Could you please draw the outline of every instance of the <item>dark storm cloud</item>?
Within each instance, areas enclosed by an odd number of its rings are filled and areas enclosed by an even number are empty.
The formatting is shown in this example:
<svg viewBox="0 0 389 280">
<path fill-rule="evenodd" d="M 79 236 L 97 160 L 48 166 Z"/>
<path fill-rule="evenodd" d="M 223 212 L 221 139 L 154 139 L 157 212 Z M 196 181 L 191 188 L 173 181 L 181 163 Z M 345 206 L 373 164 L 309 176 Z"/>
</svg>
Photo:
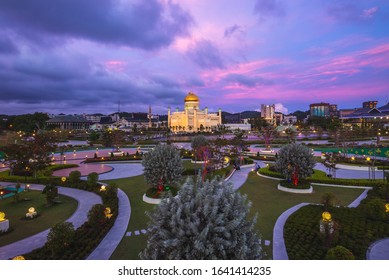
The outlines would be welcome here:
<svg viewBox="0 0 389 280">
<path fill-rule="evenodd" d="M 272 81 L 258 77 L 250 77 L 238 74 L 228 74 L 223 80 L 227 82 L 236 83 L 243 86 L 252 88 L 253 87 L 264 85 L 272 85 L 273 83 Z"/>
<path fill-rule="evenodd" d="M 27 1 L 1 0 L 0 5 L 0 24 L 31 40 L 37 39 L 37 43 L 45 43 L 46 39 L 42 34 L 65 38 L 81 38 L 108 44 L 117 44 L 149 50 L 158 49 L 169 45 L 178 36 L 184 36 L 188 34 L 188 30 L 192 22 L 192 17 L 177 4 L 170 3 L 162 4 L 155 0 L 126 2 L 111 0 L 41 0 Z"/>
<path fill-rule="evenodd" d="M 280 17 L 285 16 L 286 13 L 283 4 L 278 0 L 256 0 L 254 8 L 254 13 L 258 15 L 261 20 L 264 18 L 269 17 Z"/>
<path fill-rule="evenodd" d="M 220 69 L 224 68 L 224 64 L 223 60 L 222 55 L 216 46 L 213 45 L 209 40 L 203 40 L 198 42 L 188 50 L 187 54 L 190 59 L 195 63 L 201 67 L 201 68 L 208 69 L 220 68 Z"/>
</svg>

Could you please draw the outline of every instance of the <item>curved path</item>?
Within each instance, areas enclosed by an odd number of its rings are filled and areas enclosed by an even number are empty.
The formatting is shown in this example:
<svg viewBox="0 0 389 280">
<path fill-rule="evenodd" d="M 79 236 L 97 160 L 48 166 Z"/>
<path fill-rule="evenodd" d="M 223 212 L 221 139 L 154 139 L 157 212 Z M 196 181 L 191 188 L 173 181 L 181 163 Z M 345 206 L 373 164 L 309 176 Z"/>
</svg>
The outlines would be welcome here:
<svg viewBox="0 0 389 280">
<path fill-rule="evenodd" d="M 129 199 L 127 195 L 120 189 L 118 189 L 119 209 L 118 216 L 113 226 L 104 238 L 97 247 L 87 258 L 87 260 L 107 260 L 110 258 L 114 251 L 121 241 L 125 234 L 130 220 L 131 212 L 131 207 Z"/>
<path fill-rule="evenodd" d="M 366 255 L 366 259 L 369 260 L 389 260 L 389 238 L 384 238 L 386 239 L 382 239 L 375 242 L 369 247 Z"/>
<path fill-rule="evenodd" d="M 89 192 L 81 190 L 63 187 L 58 187 L 58 192 L 59 194 L 71 197 L 78 201 L 78 205 L 76 210 L 73 214 L 67 221 L 73 223 L 74 227 L 77 228 L 81 226 L 87 219 L 87 215 L 89 211 L 93 205 L 102 203 L 101 197 L 94 193 Z M 6 260 L 18 255 L 22 255 L 30 252 L 35 249 L 42 247 L 46 242 L 49 229 L 29 237 L 21 240 L 2 247 L 0 247 L 0 259 Z M 45 186 L 41 185 L 31 184 L 30 189 L 35 190 L 42 191 Z"/>
<path fill-rule="evenodd" d="M 136 176 L 143 174 L 143 167 L 141 163 L 108 163 L 104 165 L 111 167 L 112 171 L 102 174 L 99 175 L 99 180 L 108 180 L 126 178 Z"/>
<path fill-rule="evenodd" d="M 275 225 L 273 232 L 273 260 L 289 260 L 285 244 L 284 237 L 284 227 L 287 220 L 291 214 L 298 210 L 302 207 L 311 204 L 309 203 L 301 203 L 288 209 L 281 214 L 278 218 Z M 368 188 L 355 200 L 347 207 L 354 207 L 358 206 L 361 200 L 367 196 Z M 387 246 L 384 250 L 388 250 Z M 389 246 L 389 241 L 386 245 Z"/>
</svg>

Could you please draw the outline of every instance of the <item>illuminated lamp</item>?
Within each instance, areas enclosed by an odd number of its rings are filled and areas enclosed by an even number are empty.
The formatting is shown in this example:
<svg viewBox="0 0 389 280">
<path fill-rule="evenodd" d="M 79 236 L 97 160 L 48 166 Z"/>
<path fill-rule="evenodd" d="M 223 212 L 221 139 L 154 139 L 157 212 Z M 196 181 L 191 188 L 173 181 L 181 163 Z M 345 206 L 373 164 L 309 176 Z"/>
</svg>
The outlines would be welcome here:
<svg viewBox="0 0 389 280">
<path fill-rule="evenodd" d="M 5 213 L 4 212 L 0 212 L 0 222 L 3 221 L 5 221 Z"/>
<path fill-rule="evenodd" d="M 389 213 L 389 203 L 385 204 L 385 209 L 386 213 Z"/>
<path fill-rule="evenodd" d="M 24 260 L 26 259 L 22 256 L 16 256 L 11 260 Z"/>
<path fill-rule="evenodd" d="M 112 217 L 113 213 L 112 215 L 111 210 L 109 207 L 106 207 L 104 213 L 106 218 L 108 218 L 108 219 Z"/>
<path fill-rule="evenodd" d="M 104 185 L 103 184 L 100 188 L 100 192 L 102 192 L 106 191 L 106 186 Z"/>
<path fill-rule="evenodd" d="M 62 177 L 61 180 L 62 182 L 66 182 L 67 178 L 66 180 L 66 177 Z"/>
<path fill-rule="evenodd" d="M 328 212 L 326 211 L 322 213 L 322 220 L 325 222 L 330 222 L 332 217 L 331 218 L 331 214 Z"/>
<path fill-rule="evenodd" d="M 37 212 L 35 208 L 34 207 L 30 207 L 28 210 L 28 213 L 26 213 L 26 218 L 32 219 L 36 217 L 37 216 Z"/>
</svg>

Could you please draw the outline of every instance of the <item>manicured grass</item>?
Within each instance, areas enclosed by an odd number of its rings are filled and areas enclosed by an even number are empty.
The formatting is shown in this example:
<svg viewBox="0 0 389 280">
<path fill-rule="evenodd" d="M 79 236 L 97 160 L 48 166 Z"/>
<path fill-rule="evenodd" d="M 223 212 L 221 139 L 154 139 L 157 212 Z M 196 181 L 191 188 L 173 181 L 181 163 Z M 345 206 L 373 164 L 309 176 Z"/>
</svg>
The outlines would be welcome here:
<svg viewBox="0 0 389 280">
<path fill-rule="evenodd" d="M 360 189 L 351 189 L 330 187 L 314 186 L 314 194 L 294 194 L 278 191 L 276 188 L 278 182 L 274 180 L 262 178 L 251 172 L 246 182 L 239 191 L 243 194 L 248 194 L 248 199 L 252 202 L 251 215 L 258 213 L 257 231 L 261 233 L 263 241 L 269 239 L 272 243 L 272 238 L 274 225 L 277 219 L 284 211 L 293 206 L 302 202 L 320 203 L 322 195 L 327 192 L 332 192 L 340 201 L 340 205 L 348 205 L 364 191 Z M 144 249 L 146 245 L 147 239 L 146 235 L 142 235 L 135 236 L 133 231 L 147 228 L 148 218 L 144 212 L 152 210 L 155 206 L 143 202 L 142 197 L 147 189 L 143 176 L 141 175 L 136 177 L 105 181 L 108 183 L 115 183 L 128 195 L 131 205 L 131 216 L 129 225 L 127 231 L 132 231 L 132 236 L 128 237 L 125 236 L 111 257 L 111 259 L 139 259 L 138 255 L 140 251 Z M 268 259 L 272 259 L 272 246 L 264 247 Z"/>
<path fill-rule="evenodd" d="M 139 259 L 138 253 L 146 247 L 147 237 L 143 234 L 135 236 L 133 231 L 147 228 L 148 218 L 144 213 L 151 210 L 156 206 L 143 202 L 142 198 L 148 187 L 144 181 L 144 175 L 134 177 L 122 179 L 111 180 L 103 181 L 109 183 L 115 183 L 126 193 L 130 200 L 131 208 L 131 215 L 129 224 L 127 231 L 132 231 L 132 236 L 128 237 L 124 236 L 118 247 L 116 249 L 110 259 L 116 259 L 120 260 L 127 259 Z"/>
<path fill-rule="evenodd" d="M 311 194 L 293 194 L 280 191 L 276 188 L 278 181 L 257 176 L 254 172 L 250 172 L 247 180 L 243 186 L 238 190 L 243 194 L 247 194 L 248 198 L 252 203 L 251 214 L 259 213 L 258 220 L 256 226 L 259 233 L 261 233 L 263 240 L 270 240 L 273 245 L 273 229 L 277 218 L 286 210 L 293 206 L 303 202 L 317 203 L 321 203 L 321 198 L 324 193 L 333 193 L 340 202 L 339 205 L 348 205 L 358 197 L 363 191 L 362 189 L 355 189 L 331 187 L 319 186 L 314 186 L 314 192 Z M 267 247 L 263 246 L 267 254 L 267 258 L 272 259 L 272 246 Z"/>
<path fill-rule="evenodd" d="M 51 207 L 45 207 L 46 200 L 45 197 L 40 191 L 31 191 L 20 194 L 21 199 L 29 199 L 31 200 L 15 202 L 13 197 L 8 198 L 0 201 L 0 211 L 6 213 L 6 217 L 10 222 L 10 226 L 13 230 L 9 233 L 5 234 L 0 237 L 0 247 L 12 243 L 30 236 L 52 227 L 57 223 L 67 220 L 75 211 L 78 205 L 77 201 L 69 197 L 60 195 L 59 200 L 63 203 L 56 204 Z M 25 215 L 30 207 L 34 207 L 37 211 L 39 216 L 32 220 L 25 220 Z"/>
</svg>

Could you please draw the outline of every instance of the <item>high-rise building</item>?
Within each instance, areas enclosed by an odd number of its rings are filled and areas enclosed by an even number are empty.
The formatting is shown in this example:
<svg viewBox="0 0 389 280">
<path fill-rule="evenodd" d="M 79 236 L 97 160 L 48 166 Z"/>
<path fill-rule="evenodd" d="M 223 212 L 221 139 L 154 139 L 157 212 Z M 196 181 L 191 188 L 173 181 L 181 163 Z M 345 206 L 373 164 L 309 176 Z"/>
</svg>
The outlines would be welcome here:
<svg viewBox="0 0 389 280">
<path fill-rule="evenodd" d="M 310 104 L 310 116 L 313 117 L 329 117 L 330 115 L 330 104 L 321 102 L 322 103 L 316 103 Z"/>
<path fill-rule="evenodd" d="M 268 122 L 272 124 L 274 123 L 274 119 L 275 107 L 274 103 L 273 105 L 267 105 L 261 104 L 261 117 L 267 121 Z"/>
</svg>

